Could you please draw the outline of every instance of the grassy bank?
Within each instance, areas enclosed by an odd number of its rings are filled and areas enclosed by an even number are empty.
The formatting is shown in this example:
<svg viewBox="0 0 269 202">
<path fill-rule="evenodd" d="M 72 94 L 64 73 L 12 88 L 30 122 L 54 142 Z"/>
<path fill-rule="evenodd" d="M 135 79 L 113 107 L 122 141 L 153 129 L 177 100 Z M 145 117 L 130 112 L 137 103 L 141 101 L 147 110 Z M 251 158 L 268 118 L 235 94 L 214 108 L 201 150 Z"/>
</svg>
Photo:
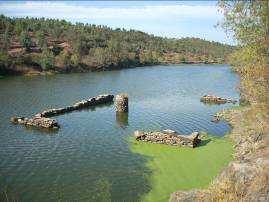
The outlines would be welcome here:
<svg viewBox="0 0 269 202">
<path fill-rule="evenodd" d="M 148 160 L 147 166 L 152 170 L 152 174 L 149 176 L 149 181 L 151 185 L 151 190 L 149 193 L 142 197 L 142 201 L 168 201 L 171 193 L 179 189 L 185 190 L 195 188 L 206 188 L 221 170 L 225 166 L 232 160 L 233 147 L 231 142 L 225 138 L 219 138 L 210 136 L 206 136 L 203 140 L 202 146 L 194 149 L 190 148 L 180 148 L 171 146 L 141 142 L 132 141 L 132 145 L 131 147 L 133 152 L 138 153 L 145 156 Z"/>
</svg>

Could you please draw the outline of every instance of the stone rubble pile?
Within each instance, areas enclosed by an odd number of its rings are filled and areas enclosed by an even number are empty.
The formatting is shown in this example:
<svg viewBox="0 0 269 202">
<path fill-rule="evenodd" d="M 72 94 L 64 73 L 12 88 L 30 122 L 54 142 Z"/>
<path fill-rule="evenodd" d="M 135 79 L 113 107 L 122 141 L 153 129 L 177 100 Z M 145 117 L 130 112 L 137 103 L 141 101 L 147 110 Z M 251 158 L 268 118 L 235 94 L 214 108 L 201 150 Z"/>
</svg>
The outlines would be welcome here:
<svg viewBox="0 0 269 202">
<path fill-rule="evenodd" d="M 231 99 L 227 98 L 223 98 L 212 95 L 203 95 L 205 96 L 201 97 L 200 101 L 206 103 L 212 103 L 219 104 L 232 103 L 234 104 L 238 101 Z"/>
<path fill-rule="evenodd" d="M 13 117 L 11 118 L 11 122 L 15 124 L 21 124 L 27 126 L 33 126 L 41 128 L 46 128 L 55 129 L 60 128 L 60 126 L 55 119 L 48 118 L 53 116 L 62 114 L 73 111 L 78 110 L 92 106 L 95 106 L 112 102 L 114 97 L 113 95 L 105 94 L 106 95 L 101 95 L 94 97 L 78 102 L 71 106 L 68 106 L 63 108 L 49 109 L 44 111 L 37 114 L 32 118 L 20 117 Z"/>
<path fill-rule="evenodd" d="M 192 134 L 185 136 L 187 135 L 181 135 L 174 131 L 170 130 L 165 130 L 161 131 L 147 132 L 139 131 L 135 131 L 134 134 L 136 140 L 139 141 L 144 141 L 154 143 L 171 145 L 176 146 L 185 146 L 193 148 L 198 146 L 201 141 L 200 137 L 199 139 L 199 133 L 197 132 L 193 132 Z"/>
</svg>

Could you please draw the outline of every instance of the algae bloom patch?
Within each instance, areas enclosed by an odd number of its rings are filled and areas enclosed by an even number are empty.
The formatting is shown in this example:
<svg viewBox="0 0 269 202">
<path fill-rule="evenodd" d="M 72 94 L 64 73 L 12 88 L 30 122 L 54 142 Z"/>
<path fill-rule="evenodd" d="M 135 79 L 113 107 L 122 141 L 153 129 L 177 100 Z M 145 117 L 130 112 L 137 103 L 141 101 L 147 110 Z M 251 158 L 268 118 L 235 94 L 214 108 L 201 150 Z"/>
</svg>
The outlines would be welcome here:
<svg viewBox="0 0 269 202">
<path fill-rule="evenodd" d="M 210 183 L 220 172 L 222 168 L 228 164 L 228 162 L 232 160 L 233 146 L 231 142 L 225 138 L 221 138 L 209 136 L 204 137 L 200 146 L 194 149 L 183 147 L 173 147 L 168 145 L 152 144 L 145 142 L 137 142 L 133 140 L 131 146 L 131 150 L 135 153 L 143 155 L 147 161 L 147 167 L 152 171 L 150 175 L 147 176 L 149 183 L 150 181 L 151 190 L 146 194 L 141 197 L 142 201 L 168 201 L 171 193 L 177 190 L 186 190 L 196 188 L 206 188 Z"/>
</svg>

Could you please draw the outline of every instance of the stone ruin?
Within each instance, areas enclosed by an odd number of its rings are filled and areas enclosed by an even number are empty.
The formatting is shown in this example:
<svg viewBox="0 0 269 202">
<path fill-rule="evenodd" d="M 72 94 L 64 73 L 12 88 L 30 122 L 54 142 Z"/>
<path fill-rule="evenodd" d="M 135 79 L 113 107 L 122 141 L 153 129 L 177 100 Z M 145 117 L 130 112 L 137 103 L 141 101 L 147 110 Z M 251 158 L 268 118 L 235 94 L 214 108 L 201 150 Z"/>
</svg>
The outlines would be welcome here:
<svg viewBox="0 0 269 202">
<path fill-rule="evenodd" d="M 205 96 L 201 97 L 200 101 L 206 103 L 210 103 L 219 104 L 232 103 L 234 104 L 238 101 L 228 98 L 223 98 L 211 95 L 203 95 Z"/>
<path fill-rule="evenodd" d="M 200 136 L 198 132 L 193 132 L 192 134 L 188 135 L 181 135 L 174 131 L 170 130 L 164 130 L 162 131 L 147 132 L 139 131 L 135 131 L 134 134 L 136 140 L 138 141 L 142 141 L 160 144 L 163 144 L 175 146 L 184 146 L 194 148 L 198 146 L 201 141 L 202 140 L 198 137 Z"/>
<path fill-rule="evenodd" d="M 17 124 L 21 124 L 27 126 L 33 126 L 43 128 L 53 129 L 57 129 L 60 128 L 60 127 L 56 120 L 48 118 L 40 117 L 27 118 L 23 117 L 12 117 L 11 120 L 12 123 Z"/>
<path fill-rule="evenodd" d="M 116 111 L 119 112 L 128 112 L 128 95 L 126 94 L 118 94 L 120 95 L 116 95 L 115 99 L 115 103 Z"/>
<path fill-rule="evenodd" d="M 99 95 L 95 97 L 90 98 L 86 100 L 84 100 L 77 102 L 74 104 L 73 105 L 62 108 L 50 109 L 46 110 L 35 115 L 35 117 L 50 117 L 66 113 L 71 112 L 77 110 L 79 110 L 90 107 L 91 106 L 96 106 L 101 104 L 105 104 L 113 101 L 114 96 L 112 95 L 108 95 L 104 94 L 106 95 Z"/>
<path fill-rule="evenodd" d="M 37 114 L 32 118 L 20 117 L 13 117 L 11 118 L 11 122 L 15 124 L 21 124 L 27 126 L 34 126 L 40 128 L 56 129 L 60 128 L 60 126 L 57 122 L 56 120 L 49 118 L 50 117 L 70 112 L 77 110 L 79 110 L 90 107 L 91 106 L 95 106 L 112 102 L 114 97 L 113 95 L 105 94 L 106 95 L 101 95 L 94 97 L 78 102 L 71 106 L 68 106 L 63 108 L 49 109 L 44 111 Z"/>
</svg>

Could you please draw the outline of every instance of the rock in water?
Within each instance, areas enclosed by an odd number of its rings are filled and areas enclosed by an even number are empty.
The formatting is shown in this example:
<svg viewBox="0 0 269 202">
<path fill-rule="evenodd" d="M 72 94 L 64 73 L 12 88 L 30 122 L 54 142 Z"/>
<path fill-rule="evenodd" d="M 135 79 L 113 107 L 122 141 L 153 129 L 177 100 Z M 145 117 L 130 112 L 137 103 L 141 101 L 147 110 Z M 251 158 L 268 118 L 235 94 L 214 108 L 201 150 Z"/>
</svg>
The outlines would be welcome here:
<svg viewBox="0 0 269 202">
<path fill-rule="evenodd" d="M 212 103 L 219 104 L 232 103 L 234 104 L 238 101 L 227 98 L 223 98 L 211 95 L 203 95 L 205 96 L 201 97 L 200 101 L 206 103 Z"/>
<path fill-rule="evenodd" d="M 134 134 L 136 140 L 141 140 L 145 138 L 146 134 L 144 132 L 140 131 L 135 131 Z"/>
<path fill-rule="evenodd" d="M 126 94 L 118 94 L 120 95 L 116 95 L 115 102 L 116 111 L 119 112 L 128 112 L 128 95 Z"/>
</svg>

